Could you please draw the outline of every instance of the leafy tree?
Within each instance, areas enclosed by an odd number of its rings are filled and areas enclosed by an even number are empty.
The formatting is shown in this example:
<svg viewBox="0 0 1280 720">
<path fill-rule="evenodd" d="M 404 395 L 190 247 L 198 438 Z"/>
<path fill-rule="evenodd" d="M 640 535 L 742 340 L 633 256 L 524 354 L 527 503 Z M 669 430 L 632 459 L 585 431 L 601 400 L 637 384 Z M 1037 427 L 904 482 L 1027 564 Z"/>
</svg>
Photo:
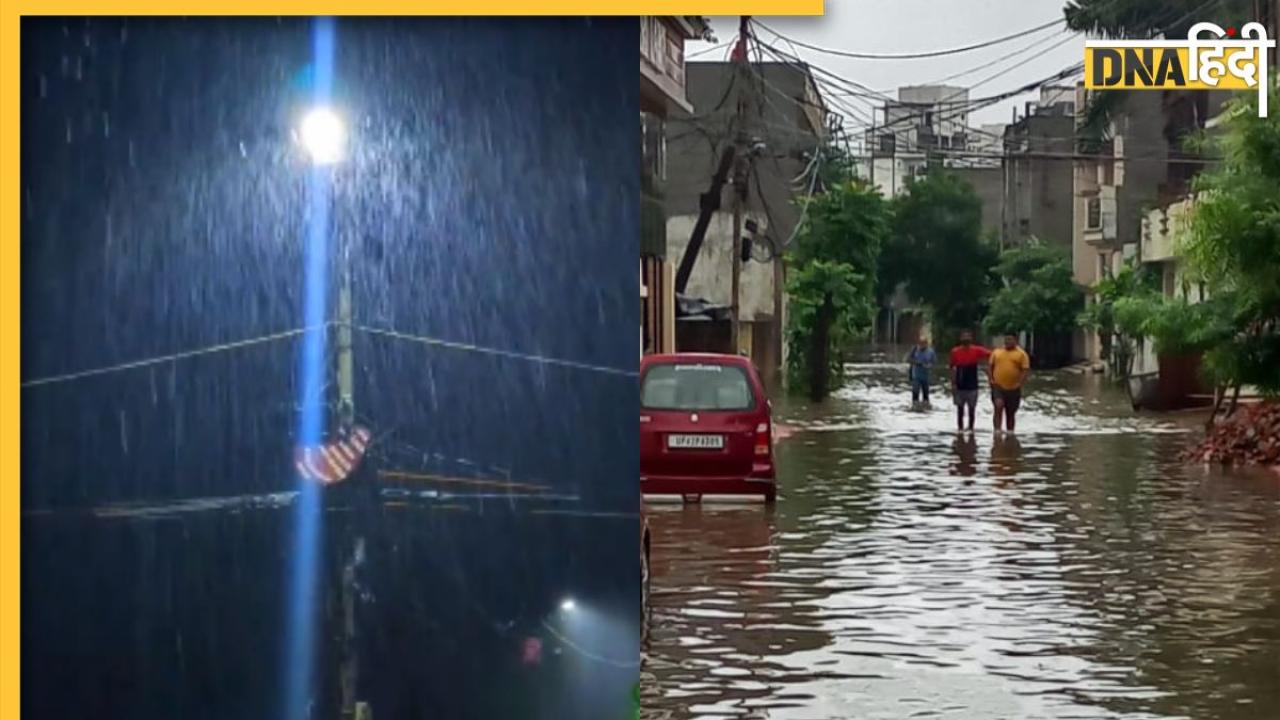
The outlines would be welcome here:
<svg viewBox="0 0 1280 720">
<path fill-rule="evenodd" d="M 936 168 L 909 186 L 907 192 L 894 200 L 892 235 L 878 265 L 877 296 L 882 303 L 904 282 L 908 294 L 929 306 L 937 334 L 944 335 L 975 325 L 986 311 L 986 303 L 995 286 L 992 270 L 998 257 L 995 247 L 983 239 L 981 228 L 981 201 L 969 183 L 942 168 Z"/>
<path fill-rule="evenodd" d="M 997 333 L 1026 331 L 1036 335 L 1050 335 L 1069 332 L 1075 328 L 1083 300 L 1083 291 L 1075 284 L 1070 259 L 1058 249 L 1041 245 L 1030 245 L 1004 252 L 996 270 L 1004 278 L 1005 284 L 992 299 L 984 325 L 988 332 Z"/>
<path fill-rule="evenodd" d="M 1179 248 L 1189 268 L 1225 307 L 1220 314 L 1232 326 L 1231 340 L 1215 344 L 1206 354 L 1205 365 L 1220 385 L 1254 385 L 1269 393 L 1280 392 L 1280 115 L 1258 118 L 1257 99 L 1251 94 L 1232 102 L 1225 111 L 1222 132 L 1208 140 L 1223 160 L 1219 167 L 1198 177 L 1194 186 L 1197 196 Z M 1270 103 L 1280 102 L 1280 94 L 1271 88 Z"/>
<path fill-rule="evenodd" d="M 1071 0 L 1062 9 L 1069 29 L 1110 38 L 1146 38 L 1161 36 L 1176 39 L 1185 38 L 1191 26 L 1197 22 L 1211 20 L 1225 27 L 1253 17 L 1253 0 L 1222 0 L 1207 7 L 1203 0 L 1164 0 L 1158 3 L 1147 0 Z"/>
<path fill-rule="evenodd" d="M 1113 275 L 1103 278 L 1093 287 L 1093 299 L 1080 314 L 1077 324 L 1098 333 L 1102 341 L 1102 353 L 1109 365 L 1112 377 L 1123 380 L 1131 374 L 1137 338 L 1142 336 L 1140 329 L 1141 319 L 1136 319 L 1130 314 L 1117 318 L 1116 307 L 1129 299 L 1154 297 L 1157 293 L 1157 280 L 1154 275 L 1130 264 Z"/>
<path fill-rule="evenodd" d="M 818 189 L 825 191 L 830 188 L 837 187 L 855 178 L 856 161 L 845 147 L 834 142 L 827 142 L 820 152 L 818 172 Z"/>
<path fill-rule="evenodd" d="M 1201 353 L 1223 342 L 1229 342 L 1233 333 L 1229 315 L 1230 303 L 1224 296 L 1193 304 L 1184 297 L 1170 298 L 1154 293 L 1144 293 L 1118 299 L 1115 304 L 1116 326 L 1129 336 L 1149 338 L 1153 343 L 1156 354 L 1176 355 Z"/>
<path fill-rule="evenodd" d="M 832 187 L 829 192 L 810 198 L 805 221 L 799 232 L 788 260 L 792 268 L 788 285 L 791 308 L 788 331 L 790 345 L 789 370 L 793 383 L 806 385 L 811 399 L 822 400 L 830 390 L 833 377 L 839 377 L 844 354 L 870 327 L 874 312 L 874 278 L 880 252 L 889 232 L 890 220 L 889 206 L 876 189 L 859 180 L 851 180 Z"/>
</svg>

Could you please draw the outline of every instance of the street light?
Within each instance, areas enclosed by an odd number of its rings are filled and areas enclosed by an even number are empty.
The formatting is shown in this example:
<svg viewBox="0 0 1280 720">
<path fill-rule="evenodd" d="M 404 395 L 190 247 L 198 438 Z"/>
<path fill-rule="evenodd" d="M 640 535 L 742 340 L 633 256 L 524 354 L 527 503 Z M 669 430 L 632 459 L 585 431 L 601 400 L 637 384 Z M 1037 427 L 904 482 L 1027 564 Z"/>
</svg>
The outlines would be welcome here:
<svg viewBox="0 0 1280 720">
<path fill-rule="evenodd" d="M 341 117 L 331 109 L 326 107 L 319 107 L 310 111 L 303 119 L 300 130 L 300 138 L 304 147 L 311 157 L 314 164 L 322 166 L 335 164 L 342 159 L 346 141 L 346 129 Z"/>
<path fill-rule="evenodd" d="M 562 611 L 567 613 L 572 612 L 576 609 L 576 603 L 574 599 L 570 598 L 566 598 L 561 602 L 560 607 Z"/>
<path fill-rule="evenodd" d="M 320 104 L 304 114 L 296 136 L 314 164 L 313 181 L 320 212 L 313 213 L 322 228 L 316 232 L 330 233 L 329 221 L 332 210 L 332 181 L 337 170 L 329 168 L 344 160 L 347 136 L 345 124 L 339 114 L 329 107 Z M 350 248 L 345 235 L 339 229 L 331 232 L 339 248 L 337 315 L 336 379 L 338 391 L 337 426 L 344 434 L 350 432 L 355 424 L 353 367 L 351 265 Z M 357 589 L 355 584 L 356 572 L 364 556 L 364 538 L 357 527 L 351 540 L 352 550 L 343 573 L 340 600 L 345 618 L 354 618 Z M 355 682 L 358 672 L 358 658 L 352 651 L 344 650 L 340 666 L 343 680 L 341 701 L 344 714 L 353 713 L 359 718 L 362 704 L 354 695 Z M 349 619 L 344 625 L 343 636 L 348 648 L 355 648 L 357 627 Z"/>
<path fill-rule="evenodd" d="M 352 315 L 350 248 L 342 234 L 338 232 L 340 267 L 337 318 L 337 344 L 338 424 L 345 431 L 349 431 L 354 423 L 354 392 L 351 327 Z M 335 165 L 344 159 L 347 137 L 346 126 L 341 116 L 331 107 L 319 105 L 309 110 L 303 117 L 298 132 L 298 138 L 316 167 Z"/>
</svg>

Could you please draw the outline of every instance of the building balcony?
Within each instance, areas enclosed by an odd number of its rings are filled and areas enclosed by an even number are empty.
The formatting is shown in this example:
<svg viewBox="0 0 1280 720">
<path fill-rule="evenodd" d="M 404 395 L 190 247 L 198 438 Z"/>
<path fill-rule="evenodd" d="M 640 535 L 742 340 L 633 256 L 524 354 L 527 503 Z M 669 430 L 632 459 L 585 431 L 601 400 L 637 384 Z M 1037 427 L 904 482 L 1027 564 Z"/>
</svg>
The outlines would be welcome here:
<svg viewBox="0 0 1280 720">
<path fill-rule="evenodd" d="M 664 115 L 673 108 L 679 108 L 687 112 L 693 112 L 686 95 L 684 44 L 686 40 L 694 39 L 707 33 L 706 25 L 700 18 L 644 16 L 640 18 L 641 29 L 640 36 L 640 85 L 642 106 Z"/>
<path fill-rule="evenodd" d="M 1158 263 L 1176 259 L 1176 238 L 1183 230 L 1187 212 L 1190 206 L 1190 200 L 1185 199 L 1162 208 L 1157 208 L 1148 212 L 1142 221 L 1141 260 L 1148 263 Z"/>
<path fill-rule="evenodd" d="M 1118 241 L 1116 187 L 1112 185 L 1102 185 L 1096 191 L 1085 195 L 1086 222 L 1084 227 L 1083 238 L 1085 242 L 1099 248 L 1114 248 Z"/>
</svg>

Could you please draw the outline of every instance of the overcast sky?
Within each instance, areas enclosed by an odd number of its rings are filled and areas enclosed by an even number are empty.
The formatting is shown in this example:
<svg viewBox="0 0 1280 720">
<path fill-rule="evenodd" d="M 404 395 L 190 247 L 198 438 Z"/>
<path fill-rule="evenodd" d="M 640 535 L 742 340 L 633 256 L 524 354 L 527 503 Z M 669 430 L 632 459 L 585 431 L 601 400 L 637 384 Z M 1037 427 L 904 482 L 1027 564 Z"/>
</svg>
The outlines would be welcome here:
<svg viewBox="0 0 1280 720">
<path fill-rule="evenodd" d="M 822 47 L 862 53 L 915 53 L 961 47 L 1019 32 L 1062 17 L 1063 0 L 826 0 L 826 16 L 810 18 L 758 18 L 759 22 L 794 40 Z M 1002 56 L 1032 46 L 1024 52 L 947 82 L 966 87 L 1009 68 L 1019 66 L 972 89 L 971 98 L 998 94 L 1048 76 L 1083 59 L 1083 36 L 1070 37 L 1060 25 L 980 50 L 927 59 L 894 60 L 845 58 L 803 48 L 791 48 L 761 27 L 757 31 L 760 38 L 837 75 L 895 96 L 898 86 L 929 83 L 993 61 Z M 972 113 L 970 125 L 1010 121 L 1011 109 L 1036 96 L 1024 95 Z M 717 43 L 728 41 L 737 33 L 737 17 L 711 18 Z M 692 61 L 725 60 L 727 49 L 695 57 Z M 848 97 L 864 116 L 870 111 L 869 100 Z M 714 46 L 709 43 L 690 43 L 685 50 L 690 54 Z"/>
</svg>

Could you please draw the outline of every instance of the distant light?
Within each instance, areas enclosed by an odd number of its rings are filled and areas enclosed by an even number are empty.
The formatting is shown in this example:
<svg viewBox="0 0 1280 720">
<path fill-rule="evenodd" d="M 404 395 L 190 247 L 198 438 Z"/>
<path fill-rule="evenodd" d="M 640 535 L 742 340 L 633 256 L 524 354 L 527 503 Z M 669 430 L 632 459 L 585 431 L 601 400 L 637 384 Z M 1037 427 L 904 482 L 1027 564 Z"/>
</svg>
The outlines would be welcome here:
<svg viewBox="0 0 1280 720">
<path fill-rule="evenodd" d="M 571 598 L 565 598 L 560 605 L 560 609 L 565 612 L 573 612 L 576 608 L 576 602 Z"/>
<path fill-rule="evenodd" d="M 332 109 L 322 107 L 311 110 L 304 118 L 300 130 L 301 142 L 311 157 L 313 162 L 318 165 L 329 165 L 341 161 L 345 145 L 346 133 L 343 121 Z"/>
</svg>

